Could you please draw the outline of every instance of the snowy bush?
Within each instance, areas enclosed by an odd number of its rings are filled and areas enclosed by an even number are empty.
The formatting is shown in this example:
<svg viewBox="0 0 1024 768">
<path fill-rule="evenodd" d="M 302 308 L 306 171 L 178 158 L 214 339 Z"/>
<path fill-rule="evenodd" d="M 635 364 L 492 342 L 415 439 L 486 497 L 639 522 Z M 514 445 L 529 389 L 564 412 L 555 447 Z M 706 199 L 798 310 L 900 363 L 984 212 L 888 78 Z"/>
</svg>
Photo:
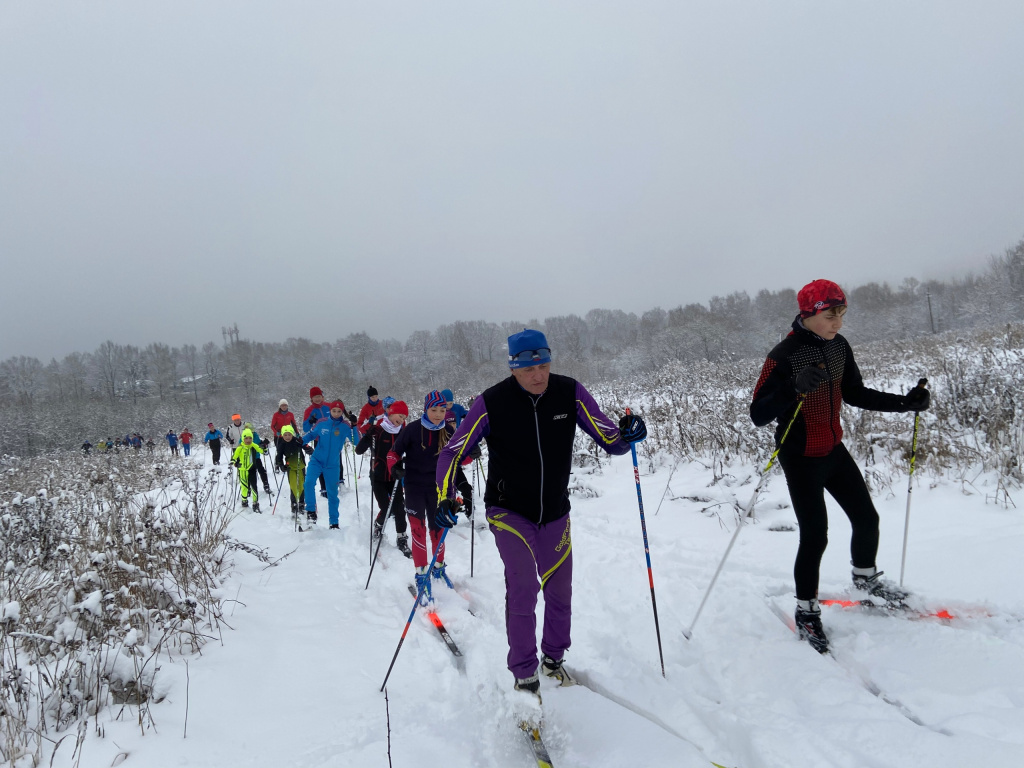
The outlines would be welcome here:
<svg viewBox="0 0 1024 768">
<path fill-rule="evenodd" d="M 46 456 L 28 460 L 5 457 L 0 464 L 0 675 L 0 757 L 5 763 L 35 765 L 41 758 L 44 741 L 57 742 L 55 735 L 78 723 L 80 739 L 84 720 L 112 702 L 147 726 L 150 702 L 162 698 L 156 676 L 158 657 L 170 659 L 199 650 L 222 627 L 220 587 L 232 550 L 241 547 L 225 534 L 229 518 L 219 475 L 203 476 L 195 465 L 180 463 L 168 467 L 132 452 L 105 456 Z"/>
</svg>

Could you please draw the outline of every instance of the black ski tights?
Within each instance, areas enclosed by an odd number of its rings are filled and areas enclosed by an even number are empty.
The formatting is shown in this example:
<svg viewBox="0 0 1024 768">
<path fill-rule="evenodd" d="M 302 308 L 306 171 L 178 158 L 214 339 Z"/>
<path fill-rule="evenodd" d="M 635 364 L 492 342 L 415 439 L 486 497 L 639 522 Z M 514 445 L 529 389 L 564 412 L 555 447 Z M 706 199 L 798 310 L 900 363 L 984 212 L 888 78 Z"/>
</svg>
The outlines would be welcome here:
<svg viewBox="0 0 1024 768">
<path fill-rule="evenodd" d="M 841 442 L 827 457 L 787 456 L 780 454 L 780 462 L 785 474 L 800 532 L 800 540 L 794 570 L 797 600 L 810 600 L 817 597 L 820 563 L 828 542 L 828 523 L 824 494 L 825 489 L 837 501 L 848 517 L 852 527 L 851 550 L 852 563 L 855 567 L 868 568 L 874 566 L 879 540 L 879 519 L 860 470 Z"/>
</svg>

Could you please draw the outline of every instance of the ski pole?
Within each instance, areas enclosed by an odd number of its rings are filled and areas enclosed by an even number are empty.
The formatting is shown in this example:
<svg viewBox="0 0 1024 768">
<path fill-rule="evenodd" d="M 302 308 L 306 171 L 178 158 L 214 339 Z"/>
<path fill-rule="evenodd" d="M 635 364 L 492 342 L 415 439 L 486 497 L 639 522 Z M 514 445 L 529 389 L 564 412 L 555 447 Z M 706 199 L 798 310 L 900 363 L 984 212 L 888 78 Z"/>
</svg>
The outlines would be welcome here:
<svg viewBox="0 0 1024 768">
<path fill-rule="evenodd" d="M 354 488 L 357 507 L 357 523 L 361 518 L 361 510 L 359 502 L 358 485 L 359 474 L 355 472 L 354 483 Z M 351 461 L 353 469 L 355 468 L 355 464 L 354 453 Z M 361 469 L 361 460 L 360 462 L 360 471 Z"/>
<path fill-rule="evenodd" d="M 635 443 L 630 443 L 639 510 L 649 582 L 651 593 L 654 618 L 662 675 L 666 676 L 664 664 L 662 644 L 660 636 L 660 627 L 657 609 L 652 567 L 650 558 L 648 537 L 646 528 L 637 456 Z M 626 408 L 625 415 L 631 415 L 631 410 Z"/>
<path fill-rule="evenodd" d="M 406 624 L 404 628 L 394 655 L 384 680 L 380 689 L 383 692 L 391 673 L 407 634 L 419 604 L 423 589 L 420 587 L 414 600 L 413 606 Z M 441 537 L 434 551 L 433 557 L 427 571 L 428 575 L 432 573 L 435 564 L 448 532 L 450 528 L 445 528 L 442 532 Z"/>
<path fill-rule="evenodd" d="M 906 511 L 899 586 L 903 586 L 909 527 L 909 520 L 913 485 L 912 484 L 916 460 L 916 452 L 920 412 L 915 412 L 911 452 L 909 462 L 908 485 L 908 491 Z M 915 389 L 925 389 L 927 385 L 927 378 L 920 378 Z"/>
<path fill-rule="evenodd" d="M 736 540 L 745 520 L 752 512 L 757 498 L 764 484 L 784 442 L 802 407 L 805 395 L 801 394 L 796 408 L 783 434 L 778 446 L 772 454 L 748 503 L 742 513 L 736 528 L 700 604 L 689 629 L 683 630 L 683 634 L 686 639 L 690 639 L 696 624 Z"/>
<path fill-rule="evenodd" d="M 475 522 L 470 518 L 471 534 L 471 579 L 474 575 L 475 545 Z M 475 500 L 479 500 L 481 498 L 477 487 L 478 481 L 477 464 L 474 462 L 473 471 L 473 484 Z"/>
<path fill-rule="evenodd" d="M 286 472 L 282 471 L 279 478 L 277 488 L 277 496 L 272 511 L 272 517 L 276 512 L 276 507 L 280 499 L 281 493 L 281 489 L 282 485 Z M 275 471 L 276 469 L 276 462 L 275 464 Z"/>
<path fill-rule="evenodd" d="M 393 486 L 384 520 L 382 523 L 382 528 L 381 535 L 378 541 L 376 552 L 374 552 L 368 577 L 364 590 L 368 589 L 370 581 L 377 558 L 384 537 L 383 528 L 389 518 L 395 497 L 397 494 L 398 479 L 396 479 Z M 372 536 L 372 527 L 371 529 L 371 538 Z"/>
<path fill-rule="evenodd" d="M 655 517 L 658 514 L 669 489 L 671 480 L 680 462 L 682 457 L 680 457 L 674 464 L 667 481 L 666 486 L 658 506 L 655 513 Z"/>
</svg>

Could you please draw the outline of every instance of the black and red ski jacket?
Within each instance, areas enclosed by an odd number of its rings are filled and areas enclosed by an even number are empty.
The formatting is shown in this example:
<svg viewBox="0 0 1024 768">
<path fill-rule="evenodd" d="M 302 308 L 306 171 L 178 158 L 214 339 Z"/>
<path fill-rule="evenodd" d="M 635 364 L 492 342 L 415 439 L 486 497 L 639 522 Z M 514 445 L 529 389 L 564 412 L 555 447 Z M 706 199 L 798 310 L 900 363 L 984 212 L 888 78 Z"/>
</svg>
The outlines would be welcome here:
<svg viewBox="0 0 1024 768">
<path fill-rule="evenodd" d="M 797 375 L 807 366 L 825 365 L 826 377 L 816 390 L 806 395 L 801 410 L 784 443 L 781 453 L 814 457 L 827 456 L 842 440 L 843 433 L 840 418 L 840 409 L 843 402 L 862 409 L 889 412 L 902 412 L 908 410 L 904 395 L 881 392 L 865 386 L 848 341 L 839 333 L 831 340 L 825 340 L 803 327 L 797 317 L 790 334 L 771 350 L 763 366 L 753 393 L 750 415 L 755 425 L 763 426 L 778 418 L 774 441 L 778 445 L 799 401 L 794 382 Z"/>
<path fill-rule="evenodd" d="M 372 480 L 376 483 L 386 483 L 390 481 L 390 472 L 388 468 L 386 459 L 388 452 L 392 450 L 395 442 L 405 427 L 397 433 L 392 434 L 385 430 L 379 420 L 361 437 L 355 449 L 356 453 L 361 455 L 370 450 L 370 471 Z"/>
</svg>

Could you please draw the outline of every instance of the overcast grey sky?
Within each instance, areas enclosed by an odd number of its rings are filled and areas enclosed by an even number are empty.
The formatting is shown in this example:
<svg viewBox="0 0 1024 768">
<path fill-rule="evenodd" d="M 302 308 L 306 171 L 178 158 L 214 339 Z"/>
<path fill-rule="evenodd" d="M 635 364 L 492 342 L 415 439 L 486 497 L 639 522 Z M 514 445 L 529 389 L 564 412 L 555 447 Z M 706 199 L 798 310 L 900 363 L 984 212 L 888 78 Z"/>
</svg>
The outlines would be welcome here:
<svg viewBox="0 0 1024 768">
<path fill-rule="evenodd" d="M 4 3 L 0 8 L 0 357 L 90 351 L 107 338 L 123 344 L 221 342 L 220 327 L 237 321 L 244 337 L 276 342 L 297 335 L 329 341 L 356 331 L 399 337 L 457 319 L 541 318 L 602 307 L 641 312 L 744 289 L 796 287 L 819 276 L 845 283 L 961 275 L 1024 236 L 1024 2 L 761 2 L 469 2 L 132 2 Z"/>
</svg>

